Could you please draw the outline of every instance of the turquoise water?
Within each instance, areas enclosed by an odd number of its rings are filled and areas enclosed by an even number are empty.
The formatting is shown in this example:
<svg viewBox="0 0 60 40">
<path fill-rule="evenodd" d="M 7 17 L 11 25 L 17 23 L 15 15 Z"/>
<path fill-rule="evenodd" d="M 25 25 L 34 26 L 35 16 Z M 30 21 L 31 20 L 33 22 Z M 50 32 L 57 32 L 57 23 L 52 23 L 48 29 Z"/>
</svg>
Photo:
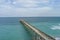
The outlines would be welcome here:
<svg viewBox="0 0 60 40">
<path fill-rule="evenodd" d="M 0 40 L 31 40 L 31 37 L 24 28 L 19 22 L 20 18 L 0 18 Z"/>
<path fill-rule="evenodd" d="M 0 28 L 0 40 L 30 40 L 31 39 L 30 36 L 24 29 L 21 25 L 1 25 Z"/>
<path fill-rule="evenodd" d="M 47 34 L 52 36 L 55 37 L 60 37 L 60 17 L 27 17 L 23 18 L 19 17 L 4 17 L 2 18 L 1 16 L 0 21 L 0 40 L 31 40 L 31 35 L 25 30 L 24 26 L 20 24 L 19 20 L 21 19 L 25 19 L 26 20 L 32 25 L 41 30 Z"/>
</svg>

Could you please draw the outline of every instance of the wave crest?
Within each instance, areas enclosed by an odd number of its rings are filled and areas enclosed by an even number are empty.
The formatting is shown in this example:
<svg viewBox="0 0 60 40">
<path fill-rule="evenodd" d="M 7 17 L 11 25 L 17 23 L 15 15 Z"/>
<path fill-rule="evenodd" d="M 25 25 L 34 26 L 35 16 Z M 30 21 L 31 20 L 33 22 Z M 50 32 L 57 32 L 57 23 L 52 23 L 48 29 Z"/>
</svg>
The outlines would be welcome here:
<svg viewBox="0 0 60 40">
<path fill-rule="evenodd" d="M 56 25 L 58 26 L 54 26 L 50 29 L 55 30 L 60 30 L 60 25 Z"/>
</svg>

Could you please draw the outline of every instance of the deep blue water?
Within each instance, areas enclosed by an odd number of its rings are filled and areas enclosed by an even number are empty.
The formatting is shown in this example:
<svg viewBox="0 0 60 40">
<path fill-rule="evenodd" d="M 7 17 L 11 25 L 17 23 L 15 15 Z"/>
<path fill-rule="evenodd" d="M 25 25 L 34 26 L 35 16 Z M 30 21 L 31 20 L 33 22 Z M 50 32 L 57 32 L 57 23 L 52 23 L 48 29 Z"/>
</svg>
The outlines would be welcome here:
<svg viewBox="0 0 60 40">
<path fill-rule="evenodd" d="M 32 25 L 46 33 L 46 34 L 50 35 L 54 37 L 60 37 L 60 17 L 0 17 L 0 40 L 31 40 L 31 35 L 29 35 L 29 34 L 20 23 L 20 21 L 19 23 L 20 19 L 24 19 L 30 23 Z"/>
</svg>

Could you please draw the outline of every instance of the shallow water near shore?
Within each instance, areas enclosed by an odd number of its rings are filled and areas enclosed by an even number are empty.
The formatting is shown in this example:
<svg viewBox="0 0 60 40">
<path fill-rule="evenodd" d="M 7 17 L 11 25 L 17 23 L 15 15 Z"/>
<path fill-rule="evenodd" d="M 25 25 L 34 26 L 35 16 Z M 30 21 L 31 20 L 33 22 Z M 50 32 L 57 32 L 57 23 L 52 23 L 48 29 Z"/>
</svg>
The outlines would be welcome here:
<svg viewBox="0 0 60 40">
<path fill-rule="evenodd" d="M 0 40 L 31 40 L 31 35 L 28 33 L 27 32 L 24 27 L 19 21 L 21 20 L 19 19 L 24 19 L 29 22 L 29 23 L 42 31 L 51 36 L 57 38 L 55 39 L 60 40 L 59 37 L 60 39 L 60 17 L 23 17 L 25 18 L 19 17 L 0 17 Z"/>
</svg>

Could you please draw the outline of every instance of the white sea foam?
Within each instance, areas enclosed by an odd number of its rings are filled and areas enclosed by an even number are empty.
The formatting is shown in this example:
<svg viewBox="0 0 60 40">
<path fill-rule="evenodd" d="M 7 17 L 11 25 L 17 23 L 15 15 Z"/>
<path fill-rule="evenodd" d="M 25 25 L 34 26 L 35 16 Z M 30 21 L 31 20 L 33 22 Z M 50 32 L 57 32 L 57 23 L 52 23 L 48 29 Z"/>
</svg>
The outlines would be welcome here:
<svg viewBox="0 0 60 40">
<path fill-rule="evenodd" d="M 58 37 L 54 39 L 59 40 L 60 40 L 60 37 Z"/>
<path fill-rule="evenodd" d="M 55 26 L 51 27 L 52 30 L 60 30 L 60 25 Z"/>
</svg>

